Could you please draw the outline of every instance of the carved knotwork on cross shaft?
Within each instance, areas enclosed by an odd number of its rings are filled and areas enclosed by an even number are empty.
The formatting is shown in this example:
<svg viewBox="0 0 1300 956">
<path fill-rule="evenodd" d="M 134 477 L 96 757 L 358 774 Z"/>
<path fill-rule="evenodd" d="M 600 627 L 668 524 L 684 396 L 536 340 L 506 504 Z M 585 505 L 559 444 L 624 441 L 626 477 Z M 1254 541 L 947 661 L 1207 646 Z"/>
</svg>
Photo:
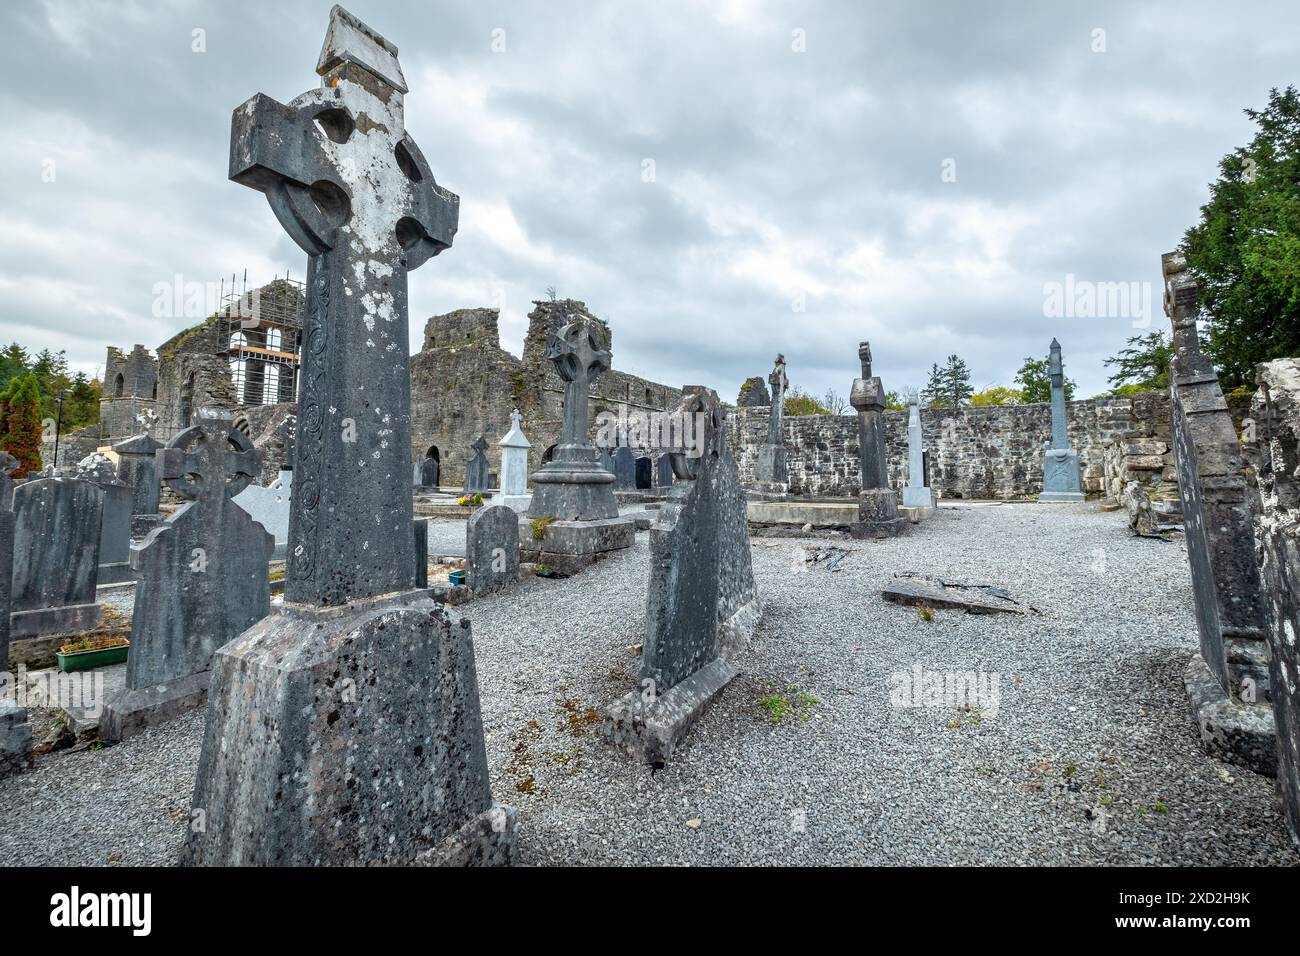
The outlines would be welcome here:
<svg viewBox="0 0 1300 956">
<path fill-rule="evenodd" d="M 193 426 L 178 433 L 158 455 L 160 477 L 178 494 L 187 499 L 209 503 L 240 494 L 260 473 L 261 455 L 248 437 L 225 421 L 215 420 Z"/>
</svg>

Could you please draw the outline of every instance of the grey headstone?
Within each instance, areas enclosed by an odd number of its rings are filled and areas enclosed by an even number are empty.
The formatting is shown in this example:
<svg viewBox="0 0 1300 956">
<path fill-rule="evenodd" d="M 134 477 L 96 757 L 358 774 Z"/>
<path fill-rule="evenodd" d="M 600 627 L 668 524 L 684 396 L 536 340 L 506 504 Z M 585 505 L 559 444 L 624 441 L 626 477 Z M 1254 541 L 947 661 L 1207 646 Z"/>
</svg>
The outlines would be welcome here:
<svg viewBox="0 0 1300 956">
<path fill-rule="evenodd" d="M 1060 343 L 1054 338 L 1050 346 L 1048 371 L 1051 387 L 1051 406 L 1052 436 L 1050 442 L 1044 443 L 1044 477 L 1043 490 L 1039 497 L 1040 501 L 1082 502 L 1085 498 L 1082 487 L 1078 452 L 1070 447 L 1068 442 L 1064 388 L 1064 375 Z"/>
<path fill-rule="evenodd" d="M 672 487 L 674 480 L 671 459 L 669 454 L 665 453 L 660 455 L 656 460 L 655 467 L 655 486 L 659 488 L 668 488 Z"/>
<path fill-rule="evenodd" d="M 459 198 L 439 186 L 404 122 L 404 88 L 395 46 L 336 5 L 318 67 L 324 83 L 285 106 L 261 94 L 236 109 L 232 128 L 231 179 L 266 192 L 277 219 L 309 257 L 285 604 L 216 653 L 193 807 L 203 811 L 206 826 L 190 830 L 183 860 L 206 865 L 377 865 L 407 863 L 509 863 L 514 851 L 514 814 L 492 802 L 469 621 L 454 620 L 415 580 L 407 274 L 450 246 L 458 223 Z"/>
<path fill-rule="evenodd" d="M 512 508 L 501 505 L 478 508 L 470 517 L 467 524 L 466 550 L 470 586 L 475 595 L 491 592 L 519 581 L 519 516 Z"/>
<path fill-rule="evenodd" d="M 91 481 L 61 477 L 33 479 L 18 486 L 14 493 L 15 520 L 11 633 L 13 639 L 48 634 L 66 633 L 97 625 L 103 610 L 95 604 L 102 521 L 102 491 Z"/>
<path fill-rule="evenodd" d="M 164 446 L 145 433 L 128 439 L 113 446 L 113 450 L 119 457 L 118 478 L 130 486 L 133 492 L 132 515 L 153 515 L 159 513 L 160 491 L 160 482 L 156 469 L 156 451 Z"/>
<path fill-rule="evenodd" d="M 416 588 L 428 588 L 428 561 L 429 557 L 428 530 L 428 519 L 418 518 L 414 522 L 414 542 L 416 562 Z"/>
<path fill-rule="evenodd" d="M 420 463 L 420 471 L 419 484 L 424 487 L 435 488 L 439 486 L 439 462 L 431 456 L 426 456 Z"/>
<path fill-rule="evenodd" d="M 657 522 L 651 529 L 651 566 L 639 687 L 607 710 L 603 731 L 608 739 L 652 763 L 661 765 L 710 701 L 737 672 L 726 659 L 739 650 L 755 630 L 762 612 L 753 577 L 745 496 L 724 427 L 725 410 L 712 390 L 689 386 L 677 411 L 694 416 L 702 412 L 706 423 L 700 458 L 674 453 L 672 459 L 678 481 L 659 510 Z"/>
<path fill-rule="evenodd" d="M 464 486 L 464 493 L 485 492 L 489 490 L 489 464 L 486 454 L 487 442 L 481 434 L 472 445 L 472 454 L 466 465 L 466 476 Z"/>
<path fill-rule="evenodd" d="M 915 507 L 928 508 L 933 507 L 934 501 L 931 490 L 926 484 L 926 479 L 922 431 L 918 405 L 912 401 L 909 405 L 908 440 L 908 481 L 903 490 L 903 503 L 905 507 Z"/>
<path fill-rule="evenodd" d="M 158 454 L 160 475 L 186 502 L 132 552 L 132 564 L 138 575 L 124 693 L 108 703 L 100 730 L 105 739 L 121 739 L 202 703 L 212 654 L 270 612 L 269 566 L 275 538 L 231 499 L 261 472 L 261 454 L 229 420 L 205 419 L 181 432 Z"/>
<path fill-rule="evenodd" d="M 615 450 L 613 455 L 614 473 L 616 480 L 615 487 L 621 491 L 636 489 L 636 457 L 632 449 L 626 446 L 620 446 Z"/>
<path fill-rule="evenodd" d="M 1210 725 L 1231 723 L 1234 713 L 1270 701 L 1269 657 L 1259 573 L 1256 565 L 1252 511 L 1243 474 L 1244 466 L 1237 434 L 1210 358 L 1201 352 L 1196 327 L 1198 308 L 1196 284 L 1180 255 L 1172 253 L 1161 258 L 1166 282 L 1165 307 L 1173 326 L 1173 352 L 1170 371 L 1174 446 L 1201 655 L 1220 692 L 1223 708 L 1200 699 L 1198 721 L 1203 742 L 1217 757 L 1234 759 L 1231 746 L 1225 751 L 1220 746 L 1221 737 Z M 1194 671 L 1184 677 L 1188 692 L 1203 699 L 1202 684 Z M 1259 747 L 1252 745 L 1238 754 L 1247 765 Z"/>
</svg>

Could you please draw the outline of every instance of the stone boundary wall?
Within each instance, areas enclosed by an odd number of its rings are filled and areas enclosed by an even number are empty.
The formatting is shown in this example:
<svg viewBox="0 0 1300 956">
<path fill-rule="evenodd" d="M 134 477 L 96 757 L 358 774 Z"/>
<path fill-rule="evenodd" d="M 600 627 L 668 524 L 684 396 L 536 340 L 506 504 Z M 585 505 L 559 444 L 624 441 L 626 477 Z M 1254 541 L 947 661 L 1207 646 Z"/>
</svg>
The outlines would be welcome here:
<svg viewBox="0 0 1300 956">
<path fill-rule="evenodd" d="M 930 460 L 930 485 L 940 497 L 976 499 L 1033 499 L 1041 492 L 1044 442 L 1050 438 L 1050 404 L 1039 404 L 921 410 L 922 431 Z M 1085 490 L 1092 495 L 1106 493 L 1106 447 L 1118 443 L 1153 443 L 1133 446 L 1129 451 L 1156 454 L 1156 444 L 1168 445 L 1170 412 L 1167 394 L 1151 392 L 1125 397 L 1091 399 L 1067 402 L 1068 433 L 1071 446 L 1079 451 Z M 854 496 L 860 490 L 856 415 L 788 416 L 783 422 L 792 494 L 816 497 Z M 766 438 L 768 408 L 731 408 L 727 426 L 743 482 L 752 483 L 758 450 Z M 906 483 L 907 439 L 907 412 L 890 410 L 884 415 L 890 484 L 897 490 Z"/>
</svg>

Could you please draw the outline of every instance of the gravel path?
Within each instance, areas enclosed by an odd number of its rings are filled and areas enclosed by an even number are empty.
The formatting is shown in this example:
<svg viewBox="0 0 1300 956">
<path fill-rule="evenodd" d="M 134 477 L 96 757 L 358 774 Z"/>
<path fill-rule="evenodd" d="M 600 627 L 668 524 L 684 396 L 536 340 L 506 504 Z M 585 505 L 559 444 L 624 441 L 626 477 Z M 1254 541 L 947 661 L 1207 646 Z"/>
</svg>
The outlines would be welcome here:
<svg viewBox="0 0 1300 956">
<path fill-rule="evenodd" d="M 754 540 L 755 571 L 768 609 L 757 636 L 736 662 L 742 672 L 700 722 L 668 767 L 655 773 L 601 744 L 597 709 L 634 686 L 638 660 L 627 647 L 641 641 L 648 554 L 646 534 L 632 551 L 563 582 L 530 579 L 508 592 L 454 610 L 472 619 L 494 794 L 519 809 L 521 859 L 528 864 L 898 863 L 915 864 L 1294 864 L 1297 860 L 1274 804 L 1274 781 L 1204 756 L 1187 712 L 1180 675 L 1196 644 L 1185 545 L 1132 538 L 1122 516 L 1093 506 L 1006 505 L 978 507 L 949 506 L 896 541 L 833 543 L 853 549 L 838 572 L 797 573 L 801 546 L 829 541 Z M 202 722 L 194 715 L 114 748 L 42 758 L 36 770 L 0 783 L 0 863 L 134 863 L 172 862 L 180 845 Z M 933 619 L 881 602 L 878 589 L 898 570 L 1003 586 L 1043 612 L 1027 618 L 937 612 Z M 997 674 L 997 698 L 983 697 L 978 710 L 890 705 L 891 677 L 919 666 L 928 671 Z M 772 694 L 782 694 L 793 712 L 774 722 Z"/>
</svg>

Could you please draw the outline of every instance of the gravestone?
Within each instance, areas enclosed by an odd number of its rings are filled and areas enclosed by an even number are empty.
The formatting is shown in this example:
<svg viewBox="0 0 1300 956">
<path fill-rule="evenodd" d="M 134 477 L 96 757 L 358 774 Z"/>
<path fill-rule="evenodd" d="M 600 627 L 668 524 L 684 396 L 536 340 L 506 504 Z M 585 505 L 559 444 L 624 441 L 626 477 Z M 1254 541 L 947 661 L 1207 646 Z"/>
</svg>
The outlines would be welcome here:
<svg viewBox="0 0 1300 956">
<path fill-rule="evenodd" d="M 522 559 L 571 574 L 603 557 L 634 545 L 635 520 L 620 517 L 613 487 L 615 476 L 600 465 L 601 454 L 587 441 L 590 389 L 597 377 L 611 367 L 606 331 L 588 315 L 571 315 L 565 325 L 548 336 L 545 354 L 565 385 L 562 434 L 553 458 L 533 475 L 534 493 L 521 528 Z M 555 519 L 544 527 L 540 541 L 533 536 L 530 519 Z"/>
<path fill-rule="evenodd" d="M 606 710 L 602 729 L 605 738 L 655 766 L 665 763 L 688 730 L 737 672 L 729 660 L 748 640 L 757 626 L 762 610 L 753 578 L 745 494 L 726 434 L 724 409 L 712 389 L 687 387 L 678 411 L 693 416 L 704 413 L 705 429 L 698 458 L 673 452 L 672 463 L 679 480 L 660 507 L 650 533 L 651 563 L 639 686 Z"/>
<path fill-rule="evenodd" d="M 116 584 L 132 581 L 133 577 L 130 561 L 133 489 L 117 477 L 117 467 L 102 453 L 96 452 L 80 461 L 76 468 L 77 477 L 95 483 L 102 491 L 100 555 L 97 576 L 97 585 Z"/>
<path fill-rule="evenodd" d="M 132 501 L 131 514 L 136 515 L 155 515 L 159 514 L 160 484 L 155 465 L 156 451 L 164 446 L 147 434 L 141 434 L 115 444 L 112 450 L 117 454 L 119 462 L 117 477 L 132 488 Z"/>
<path fill-rule="evenodd" d="M 466 465 L 466 475 L 464 485 L 464 493 L 468 494 L 485 492 L 489 490 L 489 464 L 486 454 L 487 444 L 484 437 L 480 435 L 472 445 L 473 452 Z"/>
<path fill-rule="evenodd" d="M 477 509 L 470 517 L 467 524 L 466 552 L 470 587 L 474 594 L 483 594 L 498 590 L 519 580 L 519 516 L 513 509 L 502 504 Z"/>
<path fill-rule="evenodd" d="M 768 427 L 766 442 L 759 447 L 755 470 L 755 490 L 762 495 L 785 495 L 789 489 L 789 478 L 783 432 L 784 399 L 789 386 L 784 357 L 779 353 L 768 379 L 771 390 Z"/>
<path fill-rule="evenodd" d="M 861 376 L 852 383 L 850 402 L 857 411 L 861 484 L 858 506 L 858 520 L 850 525 L 850 533 L 857 538 L 881 538 L 897 535 L 905 529 L 906 521 L 900 514 L 896 495 L 888 483 L 888 470 L 885 452 L 884 389 L 880 378 L 872 375 L 872 355 L 869 343 L 864 341 L 859 346 Z"/>
<path fill-rule="evenodd" d="M 613 453 L 615 484 L 616 490 L 623 491 L 636 490 L 636 457 L 632 449 L 624 445 L 620 445 Z"/>
<path fill-rule="evenodd" d="M 422 487 L 433 489 L 438 489 L 440 474 L 439 462 L 429 454 L 417 466 L 418 474 L 416 483 Z"/>
<path fill-rule="evenodd" d="M 8 651 L 10 636 L 10 618 L 15 516 L 11 508 L 14 486 L 9 474 L 19 463 L 9 452 L 0 452 L 0 778 L 29 767 L 31 763 L 32 729 L 26 708 L 18 706 L 12 677 L 8 671 Z"/>
<path fill-rule="evenodd" d="M 674 482 L 674 478 L 671 458 L 669 454 L 665 453 L 659 455 L 655 463 L 655 485 L 659 488 L 668 488 L 672 486 Z"/>
<path fill-rule="evenodd" d="M 922 431 L 918 404 L 914 401 L 909 404 L 908 441 L 908 481 L 903 490 L 903 506 L 911 508 L 931 508 L 935 506 L 932 493 L 926 482 Z"/>
<path fill-rule="evenodd" d="M 15 531 L 14 536 L 11 629 L 11 640 L 80 633 L 96 629 L 102 623 L 103 607 L 95 603 L 102 520 L 102 491 L 92 482 L 74 478 L 54 477 L 29 480 L 14 490 Z"/>
<path fill-rule="evenodd" d="M 637 490 L 650 490 L 653 485 L 653 462 L 648 456 L 636 457 L 634 465 L 635 485 Z"/>
<path fill-rule="evenodd" d="M 289 468 L 281 468 L 276 479 L 266 486 L 251 484 L 233 497 L 233 501 L 267 532 L 272 535 L 274 542 L 273 561 L 286 558 L 289 532 L 290 508 L 293 483 L 293 471 Z"/>
<path fill-rule="evenodd" d="M 234 110 L 230 178 L 266 192 L 276 218 L 309 257 L 285 603 L 214 655 L 205 732 L 192 805 L 206 824 L 190 831 L 185 861 L 213 865 L 356 865 L 508 863 L 514 858 L 514 811 L 492 802 L 469 621 L 451 618 L 427 590 L 417 590 L 413 505 L 407 273 L 450 246 L 458 223 L 458 197 L 437 185 L 427 161 L 403 125 L 405 84 L 394 46 L 336 5 L 317 69 L 323 84 L 284 106 L 261 94 Z"/>
<path fill-rule="evenodd" d="M 1044 443 L 1044 483 L 1038 501 L 1080 502 L 1086 499 L 1082 489 L 1078 452 L 1069 447 L 1067 428 L 1062 355 L 1060 343 L 1054 337 L 1050 347 L 1048 372 L 1051 389 L 1051 440 Z"/>
<path fill-rule="evenodd" d="M 151 726 L 204 704 L 213 653 L 270 613 L 268 566 L 275 544 L 274 537 L 233 500 L 261 473 L 261 453 L 228 419 L 206 417 L 174 437 L 158 455 L 160 477 L 186 502 L 132 551 L 132 563 L 138 577 L 124 690 L 107 703 L 100 724 L 101 737 L 108 740 L 124 740 Z"/>
<path fill-rule="evenodd" d="M 517 512 L 526 511 L 531 498 L 527 491 L 529 449 L 531 444 L 522 431 L 520 413 L 516 408 L 511 415 L 511 428 L 497 444 L 501 449 L 501 503 Z"/>
<path fill-rule="evenodd" d="M 1237 434 L 1210 358 L 1201 352 L 1196 328 L 1197 288 L 1181 254 L 1171 253 L 1161 257 L 1166 284 L 1165 309 L 1173 327 L 1170 385 L 1175 457 L 1201 653 L 1190 661 L 1183 679 L 1203 744 L 1212 755 L 1249 766 L 1261 773 L 1274 773 L 1277 764 L 1275 732 L 1270 708 L 1269 652 L 1262 611 L 1260 581 L 1254 553 L 1253 522 Z"/>
<path fill-rule="evenodd" d="M 1259 568 L 1261 580 L 1261 604 L 1270 647 L 1269 664 L 1270 693 L 1275 721 L 1278 789 L 1291 838 L 1300 849 L 1300 680 L 1300 653 L 1295 636 L 1300 632 L 1300 358 L 1286 358 L 1263 363 L 1256 368 L 1256 390 L 1247 427 L 1247 437 L 1256 439 L 1261 454 L 1258 468 L 1260 507 L 1255 526 L 1259 542 Z"/>
</svg>

